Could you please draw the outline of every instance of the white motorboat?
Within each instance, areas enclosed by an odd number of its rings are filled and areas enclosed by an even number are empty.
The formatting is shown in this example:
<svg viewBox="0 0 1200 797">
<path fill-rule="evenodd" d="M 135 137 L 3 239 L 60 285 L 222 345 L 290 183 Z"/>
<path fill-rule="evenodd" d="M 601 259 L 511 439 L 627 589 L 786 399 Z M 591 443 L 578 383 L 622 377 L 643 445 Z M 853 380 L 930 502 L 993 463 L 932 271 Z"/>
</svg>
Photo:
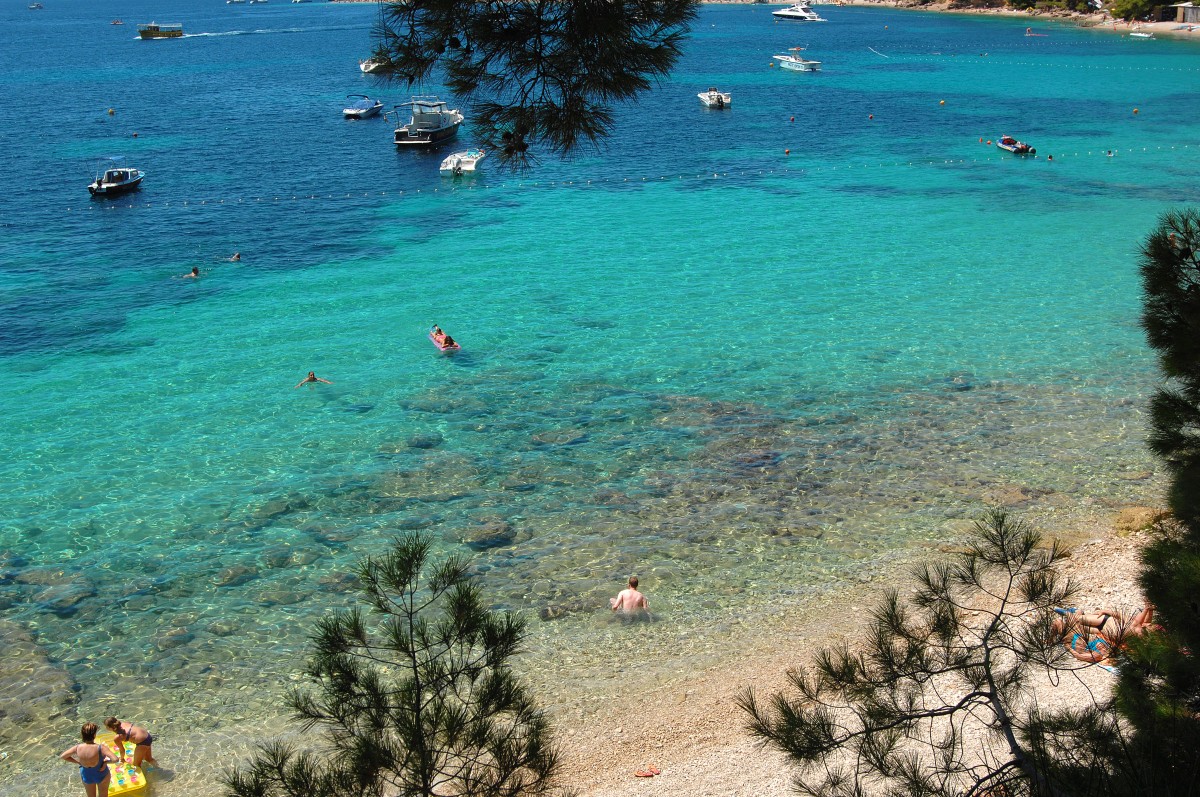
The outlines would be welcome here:
<svg viewBox="0 0 1200 797">
<path fill-rule="evenodd" d="M 727 92 L 721 92 L 714 88 L 710 88 L 708 91 L 701 92 L 697 95 L 701 102 L 708 108 L 712 108 L 723 109 L 731 106 L 731 94 Z"/>
<path fill-rule="evenodd" d="M 1153 32 L 1143 30 L 1140 24 L 1136 24 L 1132 29 L 1128 35 L 1131 37 L 1152 39 L 1154 37 Z"/>
<path fill-rule="evenodd" d="M 794 47 L 789 49 L 787 54 L 778 54 L 773 57 L 779 64 L 782 68 L 794 71 L 811 72 L 820 71 L 821 65 L 820 61 L 805 58 L 799 54 L 807 48 L 801 47 Z"/>
<path fill-rule="evenodd" d="M 95 180 L 87 186 L 89 191 L 93 196 L 111 196 L 138 189 L 146 173 L 126 165 L 121 155 L 102 159 L 97 163 Z"/>
<path fill-rule="evenodd" d="M 439 170 L 443 176 L 453 176 L 472 173 L 476 171 L 478 165 L 485 157 L 485 151 L 481 149 L 470 149 L 470 150 L 454 153 L 448 156 L 441 162 Z"/>
<path fill-rule="evenodd" d="M 365 74 L 369 74 L 381 72 L 385 69 L 386 64 L 383 60 L 375 58 L 361 60 L 359 61 L 360 70 Z"/>
<path fill-rule="evenodd" d="M 402 146 L 427 146 L 439 143 L 454 137 L 465 117 L 457 110 L 449 108 L 446 102 L 440 100 L 436 97 L 428 97 L 415 97 L 408 103 L 395 106 L 397 113 L 397 126 L 394 138 L 395 144 Z M 412 116 L 407 124 L 399 125 L 399 108 L 411 107 Z"/>
<path fill-rule="evenodd" d="M 370 99 L 367 95 L 355 94 L 351 94 L 346 97 L 353 100 L 343 109 L 344 118 L 361 119 L 368 118 L 379 114 L 382 109 L 383 105 L 382 101 Z"/>
<path fill-rule="evenodd" d="M 807 3 L 801 2 L 784 9 L 777 10 L 771 13 L 775 18 L 794 21 L 820 22 L 827 21 L 818 15 Z"/>
</svg>

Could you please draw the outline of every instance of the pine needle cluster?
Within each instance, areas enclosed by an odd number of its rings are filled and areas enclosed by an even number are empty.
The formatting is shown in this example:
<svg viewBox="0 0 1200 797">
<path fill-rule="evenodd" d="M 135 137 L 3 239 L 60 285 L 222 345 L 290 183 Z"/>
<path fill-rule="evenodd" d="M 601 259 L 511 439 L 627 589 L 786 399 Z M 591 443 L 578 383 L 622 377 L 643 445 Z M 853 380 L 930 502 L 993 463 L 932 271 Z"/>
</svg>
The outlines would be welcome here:
<svg viewBox="0 0 1200 797">
<path fill-rule="evenodd" d="M 248 766 L 225 776 L 227 797 L 442 797 L 449 795 L 512 797 L 550 793 L 559 761 L 546 718 L 508 665 L 524 640 L 524 620 L 508 613 L 494 613 L 483 605 L 478 588 L 469 580 L 466 560 L 455 556 L 431 566 L 429 540 L 417 534 L 397 541 L 388 554 L 363 560 L 358 570 L 371 618 L 358 609 L 338 612 L 320 621 L 313 637 L 314 651 L 304 672 L 312 687 L 292 690 L 287 700 L 304 731 L 320 730 L 302 747 L 276 742 L 262 746 Z"/>
</svg>

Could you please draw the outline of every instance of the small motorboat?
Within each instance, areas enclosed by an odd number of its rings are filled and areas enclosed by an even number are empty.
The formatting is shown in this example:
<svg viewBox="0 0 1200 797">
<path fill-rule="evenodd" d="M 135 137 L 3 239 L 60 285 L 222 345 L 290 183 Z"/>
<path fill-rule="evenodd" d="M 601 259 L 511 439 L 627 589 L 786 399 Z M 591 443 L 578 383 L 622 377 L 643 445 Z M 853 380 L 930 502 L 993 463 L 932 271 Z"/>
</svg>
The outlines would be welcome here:
<svg viewBox="0 0 1200 797">
<path fill-rule="evenodd" d="M 436 325 L 429 330 L 428 336 L 431 341 L 439 351 L 446 352 L 451 352 L 460 350 L 461 346 L 448 335 L 443 332 Z"/>
<path fill-rule="evenodd" d="M 384 71 L 386 67 L 386 62 L 381 59 L 375 58 L 360 60 L 359 64 L 361 72 L 365 74 L 372 74 Z"/>
<path fill-rule="evenodd" d="M 42 10 L 44 7 L 42 3 L 38 2 L 34 2 L 29 5 L 27 9 L 34 10 Z"/>
<path fill-rule="evenodd" d="M 122 20 L 118 19 L 113 19 L 110 24 L 113 25 L 122 25 L 124 24 Z"/>
<path fill-rule="evenodd" d="M 475 172 L 479 163 L 485 158 L 486 152 L 481 149 L 471 149 L 466 151 L 456 152 L 446 157 L 440 164 L 439 171 L 445 176 L 455 176 L 465 174 L 471 174 Z"/>
<path fill-rule="evenodd" d="M 371 100 L 367 95 L 355 94 L 347 95 L 348 99 L 357 98 L 343 109 L 344 117 L 350 119 L 365 119 L 376 115 L 380 113 L 383 107 L 383 103 L 378 100 Z"/>
<path fill-rule="evenodd" d="M 820 61 L 805 58 L 799 54 L 807 48 L 803 47 L 789 48 L 788 53 L 773 56 L 774 60 L 779 62 L 780 67 L 793 71 L 810 72 L 820 71 L 821 65 Z"/>
<path fill-rule="evenodd" d="M 807 2 L 802 2 L 793 5 L 785 9 L 781 9 L 771 13 L 776 19 L 780 19 L 794 21 L 817 22 L 822 22 L 827 21 L 811 9 Z"/>
<path fill-rule="evenodd" d="M 996 146 L 1014 154 L 1023 155 L 1036 155 L 1036 149 L 1027 144 L 1021 142 L 1010 136 L 1004 135 L 997 140 Z"/>
<path fill-rule="evenodd" d="M 117 156 L 99 160 L 96 169 L 97 175 L 93 182 L 87 186 L 91 196 L 112 196 L 138 189 L 146 173 L 134 168 L 126 166 L 123 157 Z"/>
<path fill-rule="evenodd" d="M 1153 32 L 1143 30 L 1140 24 L 1134 26 L 1128 35 L 1131 37 L 1140 38 L 1151 39 L 1155 38 Z"/>
<path fill-rule="evenodd" d="M 399 146 L 428 146 L 440 143 L 454 137 L 465 117 L 458 110 L 449 108 L 446 102 L 440 100 L 436 97 L 415 97 L 408 103 L 395 106 L 398 115 L 400 108 L 410 107 L 412 115 L 408 124 L 400 125 L 397 115 L 397 127 L 394 132 L 394 143 Z"/>
<path fill-rule="evenodd" d="M 697 95 L 701 102 L 708 108 L 724 109 L 731 107 L 731 94 L 727 92 L 721 92 L 714 88 L 710 89 Z"/>
</svg>

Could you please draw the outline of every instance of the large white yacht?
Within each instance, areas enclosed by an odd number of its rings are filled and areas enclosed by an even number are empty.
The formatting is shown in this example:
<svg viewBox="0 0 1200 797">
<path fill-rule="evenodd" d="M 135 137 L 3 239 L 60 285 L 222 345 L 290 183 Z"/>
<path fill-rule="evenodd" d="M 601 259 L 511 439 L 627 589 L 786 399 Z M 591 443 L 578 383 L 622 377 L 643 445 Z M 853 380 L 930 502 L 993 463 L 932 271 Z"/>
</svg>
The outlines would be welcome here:
<svg viewBox="0 0 1200 797">
<path fill-rule="evenodd" d="M 804 2 L 800 2 L 789 7 L 772 12 L 772 15 L 778 19 L 799 21 L 822 22 L 826 20 L 813 11 L 809 5 Z"/>
</svg>

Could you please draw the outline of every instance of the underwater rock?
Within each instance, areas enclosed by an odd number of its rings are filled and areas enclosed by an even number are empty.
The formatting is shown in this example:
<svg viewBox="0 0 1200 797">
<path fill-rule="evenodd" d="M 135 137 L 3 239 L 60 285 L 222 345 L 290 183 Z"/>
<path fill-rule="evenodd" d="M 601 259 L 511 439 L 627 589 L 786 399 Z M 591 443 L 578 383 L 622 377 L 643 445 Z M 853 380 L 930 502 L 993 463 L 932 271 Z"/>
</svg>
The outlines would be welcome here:
<svg viewBox="0 0 1200 797">
<path fill-rule="evenodd" d="M 66 584 L 73 580 L 74 576 L 66 572 L 62 567 L 28 567 L 17 574 L 13 579 L 18 583 L 36 586 L 49 586 Z"/>
<path fill-rule="evenodd" d="M 467 532 L 460 541 L 477 552 L 511 544 L 516 536 L 516 532 L 511 523 L 503 520 L 493 520 Z"/>
<path fill-rule="evenodd" d="M 425 449 L 432 449 L 438 447 L 444 442 L 444 435 L 436 433 L 417 434 L 408 438 L 407 442 L 408 448 Z"/>
<path fill-rule="evenodd" d="M 29 739 L 29 728 L 51 728 L 62 725 L 63 718 L 68 715 L 77 703 L 78 685 L 64 668 L 54 664 L 32 635 L 24 626 L 12 621 L 0 619 L 0 694 L 4 695 L 4 700 L 0 702 L 0 739 Z"/>
<path fill-rule="evenodd" d="M 1003 507 L 1017 507 L 1027 505 L 1038 499 L 1052 494 L 1053 490 L 1022 486 L 1008 485 L 994 488 L 985 492 L 983 496 L 984 502 L 991 505 Z"/>
<path fill-rule="evenodd" d="M 237 632 L 241 627 L 242 624 L 229 619 L 218 619 L 212 623 L 207 627 L 207 631 L 215 636 L 222 637 L 229 636 Z"/>
<path fill-rule="evenodd" d="M 185 628 L 178 627 L 169 629 L 159 634 L 155 637 L 154 644 L 157 650 L 163 651 L 175 648 L 186 644 L 190 642 L 194 639 L 194 635 Z"/>
<path fill-rule="evenodd" d="M 226 587 L 242 585 L 252 580 L 258 576 L 258 569 L 247 565 L 240 564 L 224 568 L 214 578 L 214 583 L 219 587 Z"/>
<path fill-rule="evenodd" d="M 259 556 L 259 560 L 264 567 L 274 569 L 288 567 L 293 564 L 293 552 L 291 548 L 284 546 L 275 546 L 261 552 Z"/>
<path fill-rule="evenodd" d="M 581 444 L 589 438 L 586 432 L 576 429 L 562 429 L 560 430 L 552 430 L 535 434 L 531 438 L 536 445 L 556 445 L 561 446 Z"/>
<path fill-rule="evenodd" d="M 84 580 L 77 580 L 70 583 L 51 586 L 33 596 L 34 602 L 61 617 L 74 614 L 82 601 L 92 597 L 97 593 L 94 586 Z"/>
</svg>

